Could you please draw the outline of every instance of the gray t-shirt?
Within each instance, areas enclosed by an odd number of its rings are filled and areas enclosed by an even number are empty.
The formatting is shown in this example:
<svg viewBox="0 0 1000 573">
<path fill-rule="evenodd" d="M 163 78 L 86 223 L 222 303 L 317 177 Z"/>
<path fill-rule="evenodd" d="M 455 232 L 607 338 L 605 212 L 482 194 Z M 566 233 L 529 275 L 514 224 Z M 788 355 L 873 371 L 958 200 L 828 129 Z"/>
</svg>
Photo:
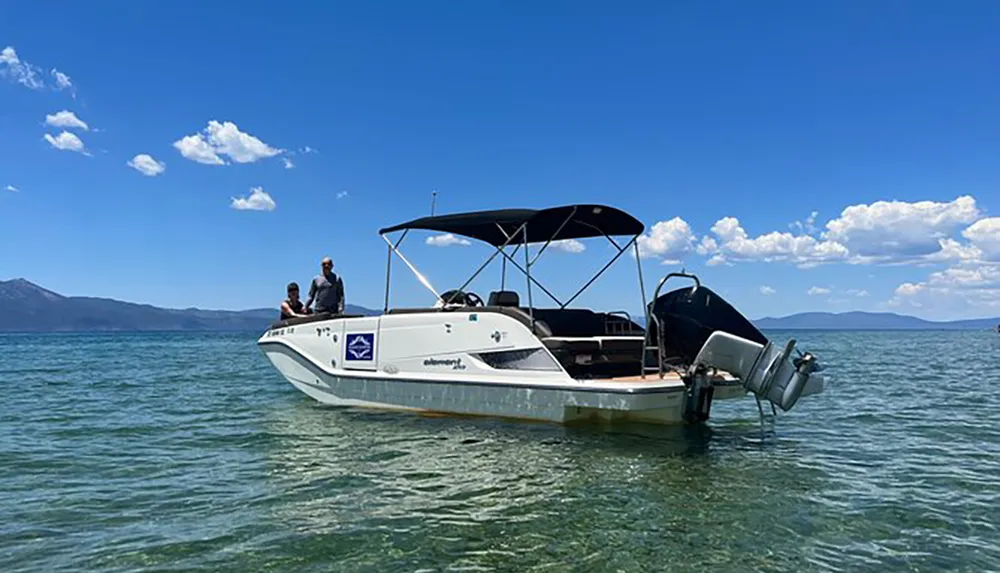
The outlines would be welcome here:
<svg viewBox="0 0 1000 573">
<path fill-rule="evenodd" d="M 314 308 L 316 312 L 340 312 L 343 301 L 343 283 L 334 272 L 329 275 L 320 274 L 313 279 L 310 286 L 309 295 L 309 299 L 314 301 Z"/>
</svg>

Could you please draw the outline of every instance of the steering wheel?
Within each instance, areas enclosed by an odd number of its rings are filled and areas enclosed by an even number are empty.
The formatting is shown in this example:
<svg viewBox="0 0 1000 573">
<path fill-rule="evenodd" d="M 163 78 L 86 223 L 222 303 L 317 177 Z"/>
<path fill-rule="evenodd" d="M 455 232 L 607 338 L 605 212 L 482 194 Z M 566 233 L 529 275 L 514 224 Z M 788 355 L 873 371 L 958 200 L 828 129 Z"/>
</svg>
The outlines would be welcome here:
<svg viewBox="0 0 1000 573">
<path fill-rule="evenodd" d="M 449 290 L 440 295 L 439 304 L 444 305 L 444 304 L 466 306 L 485 306 L 481 298 L 476 294 L 472 292 L 466 292 L 458 290 Z"/>
</svg>

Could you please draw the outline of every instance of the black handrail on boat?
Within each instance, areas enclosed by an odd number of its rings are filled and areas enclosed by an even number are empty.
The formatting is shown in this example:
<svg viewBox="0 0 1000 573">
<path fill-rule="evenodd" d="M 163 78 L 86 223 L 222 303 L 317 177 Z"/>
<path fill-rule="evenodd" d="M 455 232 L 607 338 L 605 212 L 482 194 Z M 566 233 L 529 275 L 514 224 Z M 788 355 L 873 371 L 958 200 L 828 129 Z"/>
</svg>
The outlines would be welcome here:
<svg viewBox="0 0 1000 573">
<path fill-rule="evenodd" d="M 644 379 L 647 371 L 646 362 L 646 353 L 654 348 L 649 346 L 649 339 L 652 326 L 655 324 L 657 331 L 657 344 L 655 348 L 657 364 L 656 368 L 658 376 L 662 379 L 664 375 L 662 356 L 664 352 L 662 324 L 652 311 L 653 306 L 658 298 L 663 285 L 672 277 L 689 278 L 693 280 L 696 286 L 691 290 L 692 295 L 700 286 L 700 281 L 696 275 L 690 274 L 682 271 L 669 273 L 660 280 L 655 290 L 653 298 L 648 304 L 645 310 L 646 316 L 645 332 L 640 376 Z"/>
</svg>

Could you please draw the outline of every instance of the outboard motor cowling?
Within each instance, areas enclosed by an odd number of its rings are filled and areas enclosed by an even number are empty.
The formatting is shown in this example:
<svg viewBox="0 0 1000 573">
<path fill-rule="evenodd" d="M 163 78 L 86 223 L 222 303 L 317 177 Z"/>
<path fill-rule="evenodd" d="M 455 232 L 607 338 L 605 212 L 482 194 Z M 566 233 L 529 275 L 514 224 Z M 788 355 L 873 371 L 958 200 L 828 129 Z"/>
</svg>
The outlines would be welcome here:
<svg viewBox="0 0 1000 573">
<path fill-rule="evenodd" d="M 700 285 L 675 290 L 660 296 L 650 304 L 650 311 L 660 326 L 659 333 L 655 330 L 650 342 L 657 343 L 661 332 L 663 338 L 662 345 L 664 361 L 677 366 L 691 365 L 711 335 L 717 331 L 727 332 L 763 346 L 769 341 L 751 322 L 720 296 L 709 288 Z"/>
<path fill-rule="evenodd" d="M 817 370 L 816 359 L 808 353 L 794 358 L 795 340 L 791 340 L 783 347 L 775 346 L 754 325 L 727 302 L 708 288 L 697 285 L 667 293 L 652 302 L 649 310 L 658 328 L 653 330 L 663 363 L 686 369 L 687 379 L 693 382 L 703 378 L 704 368 L 712 368 L 726 372 L 738 378 L 747 390 L 768 401 L 785 411 L 791 409 L 803 394 L 812 373 Z"/>
<path fill-rule="evenodd" d="M 711 335 L 692 365 L 709 366 L 729 373 L 739 378 L 745 388 L 756 395 L 769 401 L 785 411 L 790 410 L 802 395 L 810 376 L 816 367 L 816 360 L 810 353 L 793 360 L 791 356 L 795 346 L 795 340 L 790 340 L 782 349 L 769 341 L 763 345 L 718 330 Z"/>
</svg>

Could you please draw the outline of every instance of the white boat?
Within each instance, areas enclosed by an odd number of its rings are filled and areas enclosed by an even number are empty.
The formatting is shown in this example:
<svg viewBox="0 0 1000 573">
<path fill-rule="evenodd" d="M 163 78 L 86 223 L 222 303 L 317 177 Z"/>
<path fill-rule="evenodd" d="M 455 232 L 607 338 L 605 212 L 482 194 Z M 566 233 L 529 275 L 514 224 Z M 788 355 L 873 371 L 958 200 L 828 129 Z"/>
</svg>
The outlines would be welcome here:
<svg viewBox="0 0 1000 573">
<path fill-rule="evenodd" d="M 425 217 L 379 230 L 388 247 L 384 310 L 380 316 L 318 315 L 275 322 L 257 342 L 276 369 L 296 388 L 324 404 L 458 415 L 475 415 L 565 423 L 621 420 L 665 424 L 707 421 L 714 400 L 755 396 L 762 416 L 761 399 L 786 412 L 803 396 L 821 392 L 824 384 L 813 355 L 796 352 L 794 340 L 775 346 L 743 316 L 691 274 L 672 273 L 660 279 L 651 302 L 647 303 L 641 264 L 637 264 L 638 288 L 646 318 L 642 326 L 625 312 L 605 312 L 568 306 L 630 248 L 639 263 L 638 239 L 645 226 L 630 214 L 605 205 L 571 205 L 538 210 L 498 210 Z M 399 246 L 410 231 L 450 233 L 489 244 L 496 249 L 460 288 L 440 293 L 401 253 Z M 567 301 L 560 301 L 531 275 L 531 268 L 554 240 L 606 238 L 618 253 Z M 421 308 L 392 308 L 389 303 L 393 255 L 398 256 L 433 295 L 434 304 Z M 484 299 L 464 289 L 499 256 L 503 265 L 500 288 Z M 506 284 L 508 265 L 522 272 L 524 298 Z M 694 284 L 659 295 L 669 278 L 693 279 Z M 539 291 L 555 301 L 555 306 L 534 306 L 533 299 Z M 528 245 L 541 245 L 530 259 Z M 630 237 L 623 247 L 614 237 Z M 395 243 L 388 236 L 401 231 Z"/>
</svg>

